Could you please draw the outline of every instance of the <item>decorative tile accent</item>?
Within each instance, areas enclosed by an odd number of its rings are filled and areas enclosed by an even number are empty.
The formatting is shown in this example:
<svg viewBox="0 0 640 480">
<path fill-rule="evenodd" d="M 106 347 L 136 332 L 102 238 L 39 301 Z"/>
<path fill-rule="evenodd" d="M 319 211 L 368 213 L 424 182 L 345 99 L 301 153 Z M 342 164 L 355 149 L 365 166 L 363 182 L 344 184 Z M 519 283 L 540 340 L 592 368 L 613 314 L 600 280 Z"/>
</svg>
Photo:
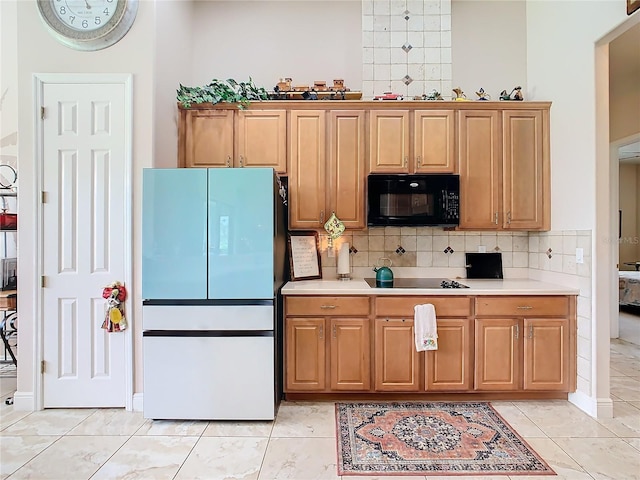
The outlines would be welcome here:
<svg viewBox="0 0 640 480">
<path fill-rule="evenodd" d="M 398 246 L 398 248 L 394 251 L 399 255 L 401 255 L 405 253 L 406 251 L 402 246 Z"/>
<path fill-rule="evenodd" d="M 550 259 L 552 258 L 552 249 L 550 248 L 548 248 L 546 252 L 547 257 Z"/>
<path fill-rule="evenodd" d="M 496 252 L 501 252 L 501 250 L 499 246 L 495 246 L 493 250 Z"/>
<path fill-rule="evenodd" d="M 448 246 L 444 249 L 444 253 L 446 254 L 450 254 L 454 253 L 454 249 L 449 246 Z"/>
<path fill-rule="evenodd" d="M 407 53 L 413 48 L 411 44 L 407 42 L 404 44 L 403 44 L 401 48 Z"/>
<path fill-rule="evenodd" d="M 355 254 L 359 251 L 353 246 L 352 245 L 349 249 L 350 254 Z"/>
<path fill-rule="evenodd" d="M 409 75 L 405 75 L 407 76 L 403 77 L 403 81 L 407 86 L 413 82 L 413 80 Z"/>
</svg>

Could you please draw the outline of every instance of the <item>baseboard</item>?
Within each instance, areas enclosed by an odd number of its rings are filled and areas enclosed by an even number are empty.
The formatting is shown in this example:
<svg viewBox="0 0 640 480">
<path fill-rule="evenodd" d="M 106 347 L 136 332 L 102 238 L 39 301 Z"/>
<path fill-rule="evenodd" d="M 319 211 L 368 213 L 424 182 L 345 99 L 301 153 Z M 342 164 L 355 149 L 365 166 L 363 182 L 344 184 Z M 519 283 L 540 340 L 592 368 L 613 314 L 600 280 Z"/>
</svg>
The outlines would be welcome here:
<svg viewBox="0 0 640 480">
<path fill-rule="evenodd" d="M 133 411 L 137 411 L 139 412 L 143 411 L 143 393 L 135 393 L 133 396 L 133 400 L 132 407 Z"/>
<path fill-rule="evenodd" d="M 18 392 L 16 391 L 13 396 L 13 406 L 14 410 L 21 411 L 35 411 L 35 398 L 33 392 Z"/>
<path fill-rule="evenodd" d="M 613 418 L 613 401 L 609 398 L 596 399 L 578 391 L 570 394 L 568 400 L 586 413 L 595 418 L 603 419 L 606 418 Z"/>
</svg>

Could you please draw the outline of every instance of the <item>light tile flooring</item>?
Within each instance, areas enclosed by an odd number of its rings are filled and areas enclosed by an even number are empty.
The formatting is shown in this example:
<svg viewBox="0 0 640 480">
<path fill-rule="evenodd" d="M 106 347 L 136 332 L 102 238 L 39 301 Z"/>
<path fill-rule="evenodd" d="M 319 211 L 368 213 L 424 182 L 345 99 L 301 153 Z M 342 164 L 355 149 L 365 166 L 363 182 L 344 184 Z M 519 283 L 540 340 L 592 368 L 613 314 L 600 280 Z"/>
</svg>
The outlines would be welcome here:
<svg viewBox="0 0 640 480">
<path fill-rule="evenodd" d="M 275 422 L 150 421 L 143 418 L 142 413 L 111 409 L 81 409 L 47 410 L 32 413 L 16 411 L 3 401 L 15 390 L 15 379 L 1 378 L 2 403 L 0 410 L 0 478 L 73 480 L 134 479 L 218 480 L 337 479 L 334 403 L 282 403 Z M 621 480 L 640 479 L 640 347 L 622 340 L 613 340 L 611 346 L 611 391 L 614 402 L 614 418 L 596 420 L 566 401 L 542 401 L 492 402 L 501 415 L 555 470 L 559 476 L 465 476 L 460 479 L 528 480 L 552 478 L 578 480 L 604 479 Z M 412 480 L 452 480 L 451 476 L 378 477 Z M 343 477 L 370 480 L 376 477 Z"/>
</svg>

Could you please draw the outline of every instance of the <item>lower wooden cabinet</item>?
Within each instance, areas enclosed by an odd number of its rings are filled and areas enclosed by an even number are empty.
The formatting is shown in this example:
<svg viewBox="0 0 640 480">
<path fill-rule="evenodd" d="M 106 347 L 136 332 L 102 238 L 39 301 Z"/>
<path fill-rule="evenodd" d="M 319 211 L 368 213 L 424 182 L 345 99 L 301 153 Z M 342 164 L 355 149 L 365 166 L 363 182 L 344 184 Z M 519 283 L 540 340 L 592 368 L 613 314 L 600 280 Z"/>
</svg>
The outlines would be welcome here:
<svg viewBox="0 0 640 480">
<path fill-rule="evenodd" d="M 520 389 L 521 381 L 520 353 L 521 349 L 520 328 L 516 319 L 475 319 L 475 390 L 503 391 L 516 390 Z"/>
<path fill-rule="evenodd" d="M 414 338 L 414 319 L 400 318 L 376 318 L 374 335 L 375 371 L 374 390 L 379 391 L 392 391 L 397 392 L 418 391 L 420 387 L 419 382 L 419 355 L 416 350 Z"/>
<path fill-rule="evenodd" d="M 294 296 L 285 300 L 285 392 L 298 393 L 366 393 L 505 392 L 572 392 L 576 387 L 575 296 L 499 296 L 435 297 L 429 298 L 436 308 L 438 331 L 438 350 L 418 352 L 415 346 L 413 309 L 416 304 L 426 302 L 428 298 L 392 296 L 371 298 L 364 296 Z"/>
<path fill-rule="evenodd" d="M 545 319 L 525 318 L 523 322 L 524 327 L 523 332 L 524 349 L 523 388 L 527 390 L 545 390 L 570 391 L 570 367 L 571 361 L 570 344 L 569 319 Z"/>
<path fill-rule="evenodd" d="M 285 376 L 285 390 L 294 391 L 321 391 L 326 389 L 325 372 L 325 318 L 286 318 Z"/>
<path fill-rule="evenodd" d="M 572 332 L 575 319 L 575 297 L 572 302 L 568 296 L 504 296 L 500 297 L 477 297 L 476 302 L 476 316 L 483 316 L 475 319 L 475 389 L 487 391 L 554 391 L 567 392 L 575 390 L 575 347 L 575 336 Z"/>
<path fill-rule="evenodd" d="M 331 329 L 329 344 L 330 348 L 330 389 L 336 391 L 369 391 L 371 384 L 370 379 L 371 375 L 370 368 L 370 338 L 369 319 L 337 318 L 329 318 Z"/>
<path fill-rule="evenodd" d="M 371 386 L 370 355 L 370 331 L 368 318 L 303 318 L 287 317 L 286 321 L 285 360 L 285 391 L 297 392 L 324 391 L 328 389 L 334 391 L 369 391 Z M 329 381 L 327 386 L 327 369 Z"/>
<path fill-rule="evenodd" d="M 438 344 L 438 350 L 425 352 L 425 390 L 430 391 L 467 391 L 473 389 L 473 321 L 468 319 L 446 319 L 437 320 Z"/>
</svg>

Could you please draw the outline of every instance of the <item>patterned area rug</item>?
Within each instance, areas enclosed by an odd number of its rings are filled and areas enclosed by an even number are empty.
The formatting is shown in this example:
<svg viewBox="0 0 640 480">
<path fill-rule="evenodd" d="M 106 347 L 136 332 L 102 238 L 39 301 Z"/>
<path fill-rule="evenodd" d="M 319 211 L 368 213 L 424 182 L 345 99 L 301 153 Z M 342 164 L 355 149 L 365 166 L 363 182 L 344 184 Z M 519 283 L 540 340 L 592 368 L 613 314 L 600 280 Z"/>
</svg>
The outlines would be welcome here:
<svg viewBox="0 0 640 480">
<path fill-rule="evenodd" d="M 390 402 L 386 403 L 336 403 L 338 466 L 338 475 L 556 475 L 553 471 L 500 416 L 489 403 L 430 402 L 426 403 L 407 402 L 403 403 Z"/>
</svg>

